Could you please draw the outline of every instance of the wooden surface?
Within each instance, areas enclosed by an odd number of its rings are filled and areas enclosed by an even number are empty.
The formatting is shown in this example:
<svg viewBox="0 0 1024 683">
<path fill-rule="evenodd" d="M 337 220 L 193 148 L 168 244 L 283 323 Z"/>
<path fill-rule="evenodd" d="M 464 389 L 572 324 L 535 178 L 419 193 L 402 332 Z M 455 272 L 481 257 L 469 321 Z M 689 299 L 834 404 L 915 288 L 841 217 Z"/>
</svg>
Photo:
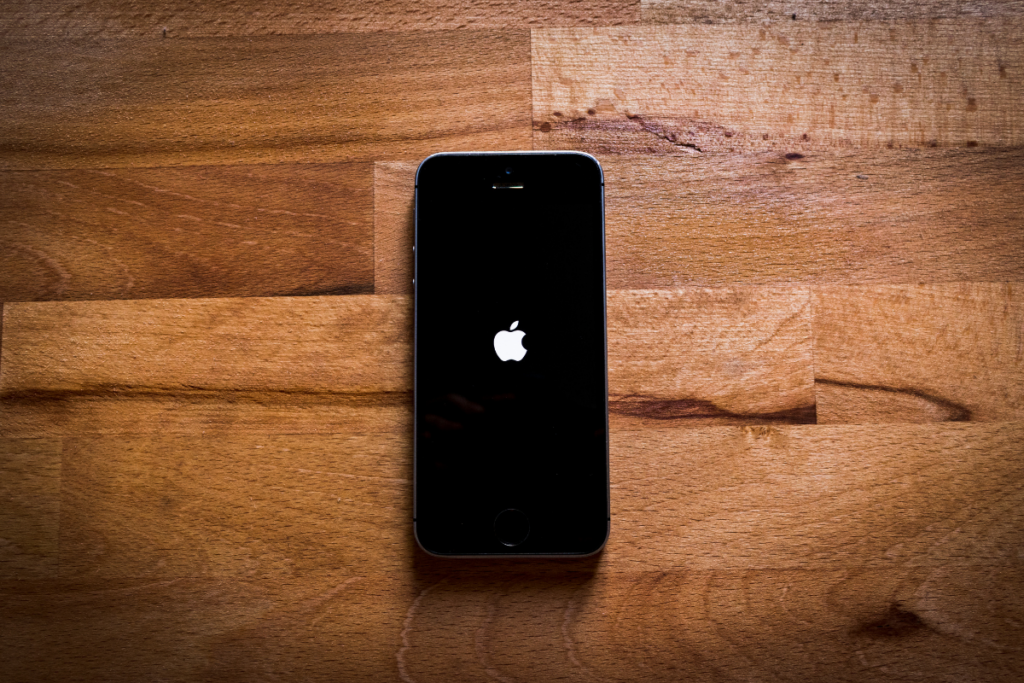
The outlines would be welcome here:
<svg viewBox="0 0 1024 683">
<path fill-rule="evenodd" d="M 1024 6 L 1020 2 L 720 3 L 669 0 L 505 3 L 483 1 L 222 3 L 53 0 L 0 6 L 0 656 L 4 680 L 787 681 L 1021 681 L 1024 672 L 1024 128 Z M 606 177 L 613 534 L 601 555 L 583 560 L 447 561 L 423 555 L 411 537 L 411 269 L 413 177 L 418 160 L 438 150 L 575 148 L 598 154 Z"/>
<path fill-rule="evenodd" d="M 240 166 L 195 166 L 178 168 L 0 172 L 0 219 L 4 224 L 0 265 L 6 275 L 0 285 L 0 296 L 6 301 L 49 299 L 121 299 L 204 296 L 255 296 L 373 292 L 373 168 L 364 164 L 295 164 Z"/>
</svg>

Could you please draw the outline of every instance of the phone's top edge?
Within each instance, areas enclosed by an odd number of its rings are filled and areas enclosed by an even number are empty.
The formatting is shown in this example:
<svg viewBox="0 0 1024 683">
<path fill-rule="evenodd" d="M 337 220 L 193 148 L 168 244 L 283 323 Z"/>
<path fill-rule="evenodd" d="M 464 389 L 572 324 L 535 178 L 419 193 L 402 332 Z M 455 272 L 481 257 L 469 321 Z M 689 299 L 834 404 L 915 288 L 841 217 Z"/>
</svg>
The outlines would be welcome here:
<svg viewBox="0 0 1024 683">
<path fill-rule="evenodd" d="M 525 155 L 537 156 L 550 155 L 564 155 L 569 154 L 587 157 L 595 163 L 599 171 L 602 186 L 604 183 L 603 168 L 599 160 L 591 154 L 575 150 L 511 150 L 509 151 L 478 151 L 456 152 L 443 152 L 431 154 L 420 162 L 416 171 L 414 185 L 418 187 L 420 173 L 425 163 L 434 157 L 453 156 L 492 156 Z"/>
</svg>

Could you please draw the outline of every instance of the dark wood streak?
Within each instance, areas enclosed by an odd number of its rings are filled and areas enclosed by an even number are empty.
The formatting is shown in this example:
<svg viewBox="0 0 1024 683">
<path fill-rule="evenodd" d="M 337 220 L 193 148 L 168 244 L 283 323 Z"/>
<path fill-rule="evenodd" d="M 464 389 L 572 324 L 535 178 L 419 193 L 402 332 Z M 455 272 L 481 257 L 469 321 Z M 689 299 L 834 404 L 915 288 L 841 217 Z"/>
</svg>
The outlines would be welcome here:
<svg viewBox="0 0 1024 683">
<path fill-rule="evenodd" d="M 610 398 L 609 407 L 611 413 L 660 421 L 675 420 L 690 420 L 714 418 L 724 424 L 817 424 L 816 406 L 812 405 L 768 413 L 737 413 L 720 408 L 710 401 L 697 399 L 664 399 L 640 395 L 630 395 Z"/>
<path fill-rule="evenodd" d="M 256 390 L 204 387 L 192 385 L 142 387 L 138 386 L 110 384 L 63 390 L 16 390 L 0 392 L 0 404 L 27 403 L 57 403 L 78 399 L 94 398 L 135 401 L 177 399 L 189 403 L 212 402 L 221 403 L 226 400 L 233 404 L 257 404 L 261 405 L 303 402 L 314 404 L 330 403 L 354 407 L 391 407 L 412 406 L 412 391 L 352 392 L 336 392 L 313 389 L 278 389 Z"/>
<path fill-rule="evenodd" d="M 296 290 L 280 294 L 274 294 L 274 296 L 325 296 L 342 295 L 365 294 L 374 294 L 374 285 L 371 283 L 357 283 L 323 290 Z"/>
<path fill-rule="evenodd" d="M 660 139 L 666 140 L 676 146 L 692 149 L 698 152 L 702 152 L 701 148 L 694 143 L 680 141 L 677 133 L 656 122 L 649 121 L 637 114 L 627 114 L 628 119 L 638 124 L 643 131 L 655 136 Z M 724 137 L 732 137 L 733 132 L 723 130 Z M 696 134 L 691 130 L 688 134 L 692 136 Z"/>
<path fill-rule="evenodd" d="M 912 396 L 919 398 L 945 410 L 950 416 L 944 421 L 963 422 L 972 420 L 972 413 L 970 409 L 964 406 L 940 397 L 913 388 L 900 388 L 878 385 L 844 382 L 822 378 L 815 378 L 815 384 L 839 387 L 858 390 L 875 391 Z"/>
<path fill-rule="evenodd" d="M 890 605 L 888 610 L 882 618 L 863 625 L 853 630 L 852 635 L 881 640 L 900 639 L 905 638 L 928 627 L 917 614 L 901 608 L 899 604 L 894 603 Z"/>
<path fill-rule="evenodd" d="M 550 122 L 551 126 L 537 141 L 542 143 L 552 134 L 552 141 L 570 138 L 589 151 L 612 154 L 635 153 L 657 154 L 700 153 L 706 151 L 701 145 L 712 143 L 722 147 L 735 133 L 720 125 L 707 121 L 689 118 L 644 117 L 638 114 L 627 114 L 622 118 L 592 118 L 584 117 L 561 121 Z M 654 145 L 645 145 L 640 140 L 650 140 Z"/>
</svg>

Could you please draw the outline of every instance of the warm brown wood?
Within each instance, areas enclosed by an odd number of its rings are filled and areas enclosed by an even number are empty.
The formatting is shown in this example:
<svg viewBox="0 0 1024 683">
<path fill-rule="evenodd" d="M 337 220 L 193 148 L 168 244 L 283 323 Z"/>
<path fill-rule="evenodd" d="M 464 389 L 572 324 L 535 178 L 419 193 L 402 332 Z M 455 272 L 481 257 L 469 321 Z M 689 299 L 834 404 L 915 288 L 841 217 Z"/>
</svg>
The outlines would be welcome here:
<svg viewBox="0 0 1024 683">
<path fill-rule="evenodd" d="M 248 435 L 238 432 L 209 439 L 151 436 L 68 439 L 63 471 L 60 572 L 66 576 L 144 577 L 177 576 L 300 576 L 309 572 L 344 567 L 352 572 L 400 570 L 408 563 L 408 524 L 411 520 L 411 434 Z"/>
<path fill-rule="evenodd" d="M 375 294 L 411 294 L 413 273 L 414 211 L 415 174 L 418 164 L 411 162 L 383 162 L 374 165 L 374 212 Z"/>
<path fill-rule="evenodd" d="M 815 290 L 813 319 L 815 370 L 819 422 L 838 423 L 1018 420 L 1024 418 L 1024 295 L 1020 284 L 962 283 L 925 286 L 828 287 Z"/>
<path fill-rule="evenodd" d="M 255 391 L 212 391 L 204 388 L 165 390 L 143 387 L 135 391 L 124 387 L 119 389 L 100 388 L 95 390 L 0 392 L 0 434 L 13 436 L 138 433 L 155 434 L 221 434 L 235 432 L 264 434 L 283 433 L 327 433 L 384 430 L 407 432 L 412 429 L 411 392 L 376 394 L 334 394 Z"/>
<path fill-rule="evenodd" d="M 244 392 L 301 392 L 309 394 L 372 396 L 409 390 L 411 382 L 409 307 L 406 298 L 354 296 L 328 297 L 21 303 L 5 305 L 4 354 L 0 386 L 4 392 L 172 392 L 178 390 Z"/>
<path fill-rule="evenodd" d="M 1012 146 L 1024 144 L 1024 114 L 1018 104 L 1024 97 L 1024 17 L 1007 17 L 989 20 L 962 19 L 927 22 L 785 22 L 768 25 L 668 25 L 586 29 L 538 29 L 532 33 L 534 147 L 546 149 L 583 149 L 597 153 L 692 154 L 702 151 L 776 150 L 787 153 L 842 149 L 851 147 Z"/>
<path fill-rule="evenodd" d="M 609 293 L 607 313 L 611 426 L 672 423 L 695 426 L 710 424 L 815 423 L 810 335 L 810 301 L 807 289 L 729 288 L 717 289 L 690 289 L 671 291 L 621 291 Z"/>
<path fill-rule="evenodd" d="M 466 31 L 204 39 L 42 40 L 6 40 L 0 102 L 0 167 L 11 169 L 218 164 L 281 162 L 359 161 L 388 158 L 417 159 L 437 151 L 497 148 L 530 149 L 530 34 L 522 31 Z"/>
<path fill-rule="evenodd" d="M 56 439 L 0 439 L 0 578 L 20 579 L 55 576 L 57 571 L 61 473 L 61 441 Z"/>
<path fill-rule="evenodd" d="M 486 0 L 410 0 L 369 3 L 356 0 L 307 0 L 297 3 L 262 3 L 258 6 L 242 5 L 224 0 L 209 2 L 186 1 L 149 3 L 144 6 L 134 5 L 123 0 L 92 0 L 85 2 L 69 2 L 65 0 L 46 0 L 32 3 L 12 3 L 0 5 L 0 37 L 133 37 L 168 38 L 354 32 L 502 28 L 528 28 L 534 26 L 637 24 L 640 16 L 640 0 L 520 0 L 514 3 L 494 2 Z"/>
<path fill-rule="evenodd" d="M 1024 150 L 975 150 L 875 151 L 852 153 L 810 153 L 791 158 L 779 153 L 685 157 L 601 157 L 605 173 L 607 276 L 610 289 L 672 288 L 684 285 L 723 286 L 738 284 L 872 282 L 1024 281 L 1024 196 Z M 411 292 L 412 201 L 415 164 L 378 164 L 375 171 L 376 292 L 401 293 Z"/>
<path fill-rule="evenodd" d="M 735 283 L 942 282 L 953 280 L 1024 280 L 1024 200 L 1017 188 L 1024 187 L 1024 154 L 1020 150 L 880 151 L 852 154 L 808 154 L 796 159 L 777 153 L 746 155 L 706 155 L 699 158 L 623 159 L 611 157 L 606 160 L 607 247 L 609 287 L 659 288 L 693 284 L 719 286 Z"/>
<path fill-rule="evenodd" d="M 577 563 L 607 573 L 645 571 L 924 566 L 1013 564 L 1022 539 L 1024 466 L 1021 424 L 987 425 L 902 425 L 880 430 L 872 426 L 757 426 L 684 429 L 663 426 L 613 430 L 611 459 L 613 533 L 600 559 Z M 455 564 L 418 555 L 411 533 L 411 436 L 407 434 L 220 435 L 216 438 L 122 435 L 67 439 L 62 468 L 60 571 L 65 577 L 295 576 L 344 568 L 354 573 L 426 571 Z M 499 575 L 509 571 L 499 562 L 490 568 Z"/>
<path fill-rule="evenodd" d="M 267 4 L 40 0 L 0 5 L 0 679 L 6 681 L 808 681 L 1024 681 L 1024 365 L 1024 151 L 1024 7 L 1020 0 L 754 3 L 663 0 L 448 0 Z M 432 558 L 417 550 L 411 533 L 411 199 L 415 163 L 437 150 L 578 148 L 598 153 L 606 170 L 613 533 L 603 554 L 580 560 L 460 561 Z"/>
<path fill-rule="evenodd" d="M 655 681 L 790 680 L 795 674 L 808 681 L 855 681 L 978 680 L 1016 682 L 1020 676 L 1021 569 L 1011 566 L 819 570 L 673 571 L 625 575 L 549 570 L 488 576 L 464 565 L 444 576 L 354 575 L 345 571 L 301 581 L 286 579 L 232 579 L 108 580 L 0 584 L 0 617 L 9 627 L 1 644 L 7 681 L 36 681 L 43 675 L 80 680 L 132 679 L 250 681 L 288 680 L 483 681 L 492 680 Z"/>
<path fill-rule="evenodd" d="M 654 569 L 652 558 L 659 558 L 657 568 L 684 567 L 689 569 L 878 566 L 902 565 L 945 567 L 958 562 L 1013 563 L 1024 514 L 1015 510 L 1024 495 L 1020 489 L 1024 468 L 1021 424 L 983 426 L 894 425 L 881 430 L 871 425 L 754 426 L 718 429 L 629 431 L 613 434 L 613 520 L 618 532 L 606 551 L 607 561 Z M 961 531 L 978 524 L 977 532 Z"/>
<path fill-rule="evenodd" d="M 900 0 L 885 2 L 874 0 L 860 0 L 848 2 L 820 2 L 813 0 L 770 0 L 766 2 L 750 3 L 739 1 L 721 2 L 714 0 L 641 0 L 641 16 L 644 23 L 718 23 L 810 21 L 887 20 L 926 20 L 942 18 L 989 17 L 1024 15 L 1024 4 L 1018 0 L 989 0 L 967 3 L 956 0 Z"/>
<path fill-rule="evenodd" d="M 370 293 L 373 288 L 372 166 L 368 164 L 287 164 L 250 166 L 213 166 L 178 168 L 0 172 L 0 301 L 287 295 L 326 293 Z"/>
<path fill-rule="evenodd" d="M 721 680 L 722 670 L 741 672 L 745 679 L 784 680 L 797 669 L 811 680 L 897 680 L 948 675 L 1010 681 L 1022 671 L 1019 642 L 1024 606 L 1019 595 L 1024 432 L 1020 423 L 947 425 L 726 427 L 628 430 L 613 437 L 613 533 L 602 557 L 577 561 L 468 562 L 432 559 L 413 549 L 403 473 L 409 470 L 408 450 L 377 436 L 296 436 L 193 439 L 118 437 L 69 440 L 63 503 L 79 512 L 62 533 L 62 570 L 86 574 L 61 582 L 4 584 L 1 593 L 8 670 L 136 677 L 158 669 L 173 680 L 202 673 L 220 680 L 261 679 L 300 670 L 312 677 L 442 680 L 478 678 L 605 680 Z M 43 634 L 61 643 L 57 651 L 39 650 Z M 103 657 L 115 644 L 126 652 L 112 663 Z M 149 577 L 116 579 L 128 568 Z"/>
<path fill-rule="evenodd" d="M 7 304 L 0 378 L 0 428 L 5 436 L 45 436 L 119 432 L 196 434 L 198 430 L 224 431 L 242 428 L 263 432 L 323 432 L 372 426 L 389 432 L 407 428 L 411 385 L 410 301 L 407 296 L 376 296 Z M 803 423 L 814 421 L 809 299 L 807 289 L 733 289 L 611 293 L 609 297 L 609 378 L 614 424 L 674 423 L 690 425 L 717 424 Z"/>
</svg>

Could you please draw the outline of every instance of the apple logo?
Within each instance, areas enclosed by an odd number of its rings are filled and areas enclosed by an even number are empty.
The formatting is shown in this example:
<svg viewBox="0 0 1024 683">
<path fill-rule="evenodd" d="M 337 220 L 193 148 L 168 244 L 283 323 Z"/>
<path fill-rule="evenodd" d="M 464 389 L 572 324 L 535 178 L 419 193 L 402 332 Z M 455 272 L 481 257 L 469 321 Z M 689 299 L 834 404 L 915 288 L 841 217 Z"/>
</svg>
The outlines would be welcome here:
<svg viewBox="0 0 1024 683">
<path fill-rule="evenodd" d="M 495 351 L 501 361 L 506 361 L 511 360 L 520 361 L 528 351 L 522 346 L 522 339 L 525 335 L 525 332 L 516 329 L 519 321 L 515 321 L 508 331 L 504 330 L 500 331 L 495 335 L 493 343 Z"/>
</svg>

